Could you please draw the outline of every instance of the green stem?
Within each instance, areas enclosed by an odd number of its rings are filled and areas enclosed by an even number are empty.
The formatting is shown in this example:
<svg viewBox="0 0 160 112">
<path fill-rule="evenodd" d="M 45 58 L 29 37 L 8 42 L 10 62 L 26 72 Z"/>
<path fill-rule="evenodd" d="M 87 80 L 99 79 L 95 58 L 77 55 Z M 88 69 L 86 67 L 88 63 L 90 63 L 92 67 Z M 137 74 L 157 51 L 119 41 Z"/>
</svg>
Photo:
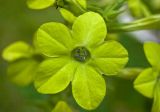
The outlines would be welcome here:
<svg viewBox="0 0 160 112">
<path fill-rule="evenodd" d="M 108 30 L 110 33 L 121 32 L 128 32 L 140 30 L 147 30 L 152 29 L 159 30 L 160 28 L 160 15 L 152 15 L 154 16 L 147 17 L 143 19 L 138 20 L 128 23 L 110 24 L 106 25 L 108 26 Z"/>
</svg>

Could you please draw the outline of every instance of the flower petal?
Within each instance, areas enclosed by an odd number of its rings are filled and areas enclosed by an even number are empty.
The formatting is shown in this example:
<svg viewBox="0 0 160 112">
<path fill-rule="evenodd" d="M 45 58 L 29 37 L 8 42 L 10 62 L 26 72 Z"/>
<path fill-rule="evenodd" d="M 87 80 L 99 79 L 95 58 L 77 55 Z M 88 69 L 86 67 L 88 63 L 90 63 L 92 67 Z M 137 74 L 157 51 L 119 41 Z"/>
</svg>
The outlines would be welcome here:
<svg viewBox="0 0 160 112">
<path fill-rule="evenodd" d="M 59 101 L 56 105 L 54 109 L 53 108 L 52 112 L 72 112 L 72 110 L 67 103 L 63 101 Z"/>
<path fill-rule="evenodd" d="M 152 68 L 148 68 L 146 69 L 138 76 L 134 82 L 134 88 L 142 94 L 147 97 L 152 98 L 153 96 L 153 92 L 155 91 L 153 91 L 155 86 L 158 74 L 158 72 L 154 72 Z"/>
<path fill-rule="evenodd" d="M 160 112 L 160 81 L 158 79 L 157 82 L 155 86 L 154 93 L 154 102 L 152 108 L 152 112 Z"/>
<path fill-rule="evenodd" d="M 76 64 L 72 62 L 69 62 L 69 60 L 63 57 L 64 58 L 60 58 L 50 59 L 45 61 L 41 64 L 37 73 L 37 77 L 35 83 L 35 85 L 37 89 L 40 93 L 49 94 L 54 93 L 52 94 L 57 93 L 65 89 L 69 84 L 73 77 L 75 69 L 76 69 Z"/>
<path fill-rule="evenodd" d="M 34 9 L 43 9 L 48 7 L 54 4 L 55 0 L 27 0 L 27 4 L 29 8 Z"/>
<path fill-rule="evenodd" d="M 77 40 L 77 44 L 80 45 L 91 47 L 95 47 L 95 45 L 100 44 L 102 42 L 103 42 L 107 32 L 106 25 L 102 17 L 97 13 L 92 12 L 88 12 L 78 17 L 75 21 L 72 28 L 73 32 L 73 37 Z"/>
<path fill-rule="evenodd" d="M 104 73 L 106 74 L 104 75 L 116 75 L 117 73 L 118 72 L 125 66 L 128 61 L 128 53 L 126 49 L 119 43 L 115 41 L 108 41 L 98 47 L 93 51 L 92 52 L 92 58 L 93 60 L 91 62 L 92 65 L 97 67 Z"/>
<path fill-rule="evenodd" d="M 78 3 L 82 8 L 86 9 L 87 7 L 87 0 L 76 0 L 77 3 L 78 1 Z"/>
<path fill-rule="evenodd" d="M 22 59 L 24 60 L 19 60 L 14 62 L 9 65 L 8 70 L 8 74 L 11 81 L 16 84 L 22 86 L 26 86 L 33 82 L 34 78 L 35 78 L 35 74 L 37 67 L 39 63 L 37 61 L 30 59 Z"/>
<path fill-rule="evenodd" d="M 70 48 L 71 47 L 72 39 L 68 28 L 64 25 L 60 23 L 49 22 L 51 23 L 47 23 L 43 25 L 38 29 L 36 37 L 37 37 L 36 44 L 39 50 L 44 54 L 48 56 L 52 56 L 51 57 L 62 55 L 67 53 L 68 52 L 68 48 Z"/>
<path fill-rule="evenodd" d="M 4 50 L 2 55 L 5 60 L 10 61 L 14 61 L 21 58 L 28 58 L 32 56 L 33 55 L 33 51 L 32 47 L 27 44 L 26 43 L 22 41 L 17 41 L 19 42 L 16 42 L 10 45 L 6 48 Z"/>
<path fill-rule="evenodd" d="M 91 67 L 83 64 L 84 65 L 82 65 L 78 67 L 73 80 L 72 85 L 72 92 L 75 99 L 78 104 L 85 109 L 89 110 L 94 109 L 100 104 L 104 97 L 105 96 L 106 88 L 105 82 L 102 76 L 99 74 Z"/>
<path fill-rule="evenodd" d="M 152 66 L 155 66 L 160 69 L 160 51 L 159 53 L 160 49 L 160 45 L 158 43 L 152 42 L 146 42 L 144 45 L 144 49 L 146 56 L 148 60 Z"/>
<path fill-rule="evenodd" d="M 60 11 L 61 14 L 64 19 L 71 24 L 73 24 L 76 19 L 76 17 L 73 13 L 68 10 L 64 8 L 61 8 Z"/>
</svg>

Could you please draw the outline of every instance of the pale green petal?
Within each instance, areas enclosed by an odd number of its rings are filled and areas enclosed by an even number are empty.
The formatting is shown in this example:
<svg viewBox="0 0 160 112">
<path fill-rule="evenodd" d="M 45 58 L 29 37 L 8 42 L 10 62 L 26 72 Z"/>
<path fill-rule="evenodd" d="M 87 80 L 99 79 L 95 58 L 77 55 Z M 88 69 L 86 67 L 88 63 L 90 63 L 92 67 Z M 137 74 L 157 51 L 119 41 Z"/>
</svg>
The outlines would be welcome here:
<svg viewBox="0 0 160 112">
<path fill-rule="evenodd" d="M 85 109 L 90 110 L 94 109 L 98 107 L 102 101 L 105 95 L 106 89 L 105 81 L 104 80 L 102 76 L 95 71 L 92 67 L 82 64 L 82 65 L 78 67 L 74 77 L 74 79 L 72 83 L 72 92 L 75 99 L 78 104 Z"/>
<path fill-rule="evenodd" d="M 152 112 L 160 112 L 160 82 L 158 78 L 156 85 L 155 84 L 154 95 L 154 99 L 152 108 Z"/>
<path fill-rule="evenodd" d="M 144 45 L 144 50 L 147 58 L 151 65 L 154 66 L 158 67 L 160 70 L 160 45 L 158 43 L 152 42 L 146 42 Z"/>
<path fill-rule="evenodd" d="M 69 106 L 66 102 L 62 101 L 59 101 L 56 105 L 54 109 L 53 108 L 52 112 L 72 112 L 71 108 Z"/>
<path fill-rule="evenodd" d="M 20 60 L 13 63 L 9 65 L 8 70 L 9 79 L 14 83 L 21 86 L 26 86 L 31 83 L 33 82 L 35 75 L 35 73 L 39 63 L 34 60 L 30 59 L 22 59 L 24 60 Z"/>
<path fill-rule="evenodd" d="M 134 88 L 142 94 L 147 97 L 152 98 L 153 96 L 153 94 L 154 90 L 153 92 L 156 82 L 158 73 L 157 72 L 153 72 L 155 71 L 151 69 L 153 68 L 149 68 L 147 69 L 146 69 L 138 76 L 134 82 Z"/>
<path fill-rule="evenodd" d="M 37 41 L 36 39 L 37 44 L 36 44 L 38 49 L 45 55 L 52 57 L 53 57 L 66 54 L 68 53 L 69 49 L 72 45 L 71 46 L 72 40 L 72 39 L 68 28 L 64 25 L 60 23 L 50 22 L 51 23 L 46 23 L 41 26 L 38 30 L 36 35 Z"/>
<path fill-rule="evenodd" d="M 66 9 L 62 8 L 61 7 L 60 12 L 61 14 L 66 21 L 72 24 L 73 24 L 76 19 L 76 16 L 73 16 L 75 15 Z"/>
<path fill-rule="evenodd" d="M 20 41 L 19 41 L 17 42 L 16 42 L 10 45 L 6 48 L 4 50 L 2 55 L 5 60 L 10 61 L 14 61 L 21 58 L 26 58 L 31 57 L 32 53 L 33 55 L 33 50 L 31 46 L 30 46 L 24 42 Z"/>
<path fill-rule="evenodd" d="M 96 67 L 98 67 L 99 70 L 103 72 L 101 73 L 105 73 L 105 75 L 115 75 L 125 66 L 128 61 L 128 53 L 126 49 L 119 43 L 115 41 L 108 41 L 104 43 L 98 47 L 94 50 L 92 52 L 92 59 L 91 64 Z"/>
<path fill-rule="evenodd" d="M 45 61 L 41 64 L 37 73 L 37 76 L 35 81 L 35 85 L 37 89 L 40 93 L 49 94 L 53 93 L 51 94 L 57 93 L 64 90 L 69 84 L 73 77 L 75 69 L 76 69 L 76 64 L 72 62 L 69 62 L 69 60 L 64 58 L 60 58 L 50 59 Z"/>
<path fill-rule="evenodd" d="M 29 8 L 34 9 L 43 9 L 48 7 L 54 4 L 55 2 L 55 0 L 27 0 L 27 4 Z"/>
<path fill-rule="evenodd" d="M 77 41 L 77 45 L 92 47 L 94 47 L 99 44 L 103 42 L 106 36 L 107 32 L 106 26 L 104 21 L 102 17 L 97 13 L 92 12 L 88 12 L 86 13 L 85 13 L 77 18 L 74 23 L 72 28 L 73 32 L 73 36 L 76 41 Z"/>
</svg>

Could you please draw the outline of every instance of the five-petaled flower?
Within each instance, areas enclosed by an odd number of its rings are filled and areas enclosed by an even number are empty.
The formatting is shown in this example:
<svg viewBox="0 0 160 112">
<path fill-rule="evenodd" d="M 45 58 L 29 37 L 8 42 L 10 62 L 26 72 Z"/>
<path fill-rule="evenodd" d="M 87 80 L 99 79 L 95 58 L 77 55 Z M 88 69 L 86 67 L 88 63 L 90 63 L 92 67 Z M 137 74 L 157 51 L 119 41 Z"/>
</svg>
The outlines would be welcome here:
<svg viewBox="0 0 160 112">
<path fill-rule="evenodd" d="M 102 76 L 102 74 L 109 75 L 115 75 L 120 70 L 124 67 L 128 60 L 128 54 L 125 48 L 119 43 L 115 41 L 103 41 L 106 37 L 107 32 L 106 25 L 103 19 L 99 14 L 92 12 L 87 12 L 77 18 L 74 23 L 71 30 L 64 25 L 60 23 L 53 22 L 47 23 L 41 26 L 38 30 L 36 34 L 36 41 L 37 47 L 43 55 L 50 57 L 42 63 L 39 68 L 35 82 L 35 86 L 40 93 L 48 94 L 52 94 L 57 93 L 65 89 L 71 82 L 73 95 L 77 103 L 82 107 L 89 110 L 96 108 L 104 98 L 106 91 L 106 86 L 105 81 Z"/>
<path fill-rule="evenodd" d="M 154 103 L 152 108 L 152 112 L 160 112 L 160 45 L 158 43 L 152 42 L 147 42 L 144 44 L 144 48 L 145 54 L 149 62 L 152 66 L 152 67 L 147 68 L 143 71 L 142 72 L 136 79 L 134 82 L 134 88 L 138 91 L 145 96 L 149 98 L 153 98 L 154 99 Z"/>
</svg>

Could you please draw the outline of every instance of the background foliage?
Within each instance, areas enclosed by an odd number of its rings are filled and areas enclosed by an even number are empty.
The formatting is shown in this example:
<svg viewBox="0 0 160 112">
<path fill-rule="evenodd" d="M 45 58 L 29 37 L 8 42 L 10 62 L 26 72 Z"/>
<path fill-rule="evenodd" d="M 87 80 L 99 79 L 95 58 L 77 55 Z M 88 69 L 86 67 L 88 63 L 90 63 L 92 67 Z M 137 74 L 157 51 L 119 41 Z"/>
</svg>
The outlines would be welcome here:
<svg viewBox="0 0 160 112">
<path fill-rule="evenodd" d="M 38 29 L 38 27 L 44 23 L 52 21 L 63 22 L 64 21 L 59 13 L 56 8 L 52 7 L 42 10 L 30 10 L 26 5 L 26 0 L 0 0 L 0 53 L 8 45 L 16 41 L 20 40 L 25 41 L 31 44 L 32 42 L 34 32 Z M 81 109 L 75 102 L 71 96 L 67 96 L 62 93 L 59 95 L 54 95 L 50 96 L 37 93 L 32 84 L 28 87 L 19 87 L 9 81 L 6 74 L 7 64 L 0 56 L 0 112 L 15 112 L 50 112 L 57 102 L 57 101 L 62 100 L 66 97 L 68 97 L 67 102 L 71 107 L 74 107 L 75 111 L 78 110 L 81 112 L 87 112 Z M 147 98 L 146 98 L 133 89 L 133 84 L 130 80 L 112 77 L 106 77 L 107 83 L 107 94 L 105 98 L 100 107 L 91 112 L 107 112 L 105 111 L 112 112 L 150 112 L 151 106 L 153 101 Z M 142 43 L 135 39 L 127 33 L 120 33 L 118 36 L 120 41 L 125 47 L 128 50 L 130 59 L 128 63 L 127 67 L 140 67 L 145 68 L 149 66 L 149 65 L 144 54 L 143 47 Z M 71 91 L 69 87 L 65 92 Z"/>
</svg>

